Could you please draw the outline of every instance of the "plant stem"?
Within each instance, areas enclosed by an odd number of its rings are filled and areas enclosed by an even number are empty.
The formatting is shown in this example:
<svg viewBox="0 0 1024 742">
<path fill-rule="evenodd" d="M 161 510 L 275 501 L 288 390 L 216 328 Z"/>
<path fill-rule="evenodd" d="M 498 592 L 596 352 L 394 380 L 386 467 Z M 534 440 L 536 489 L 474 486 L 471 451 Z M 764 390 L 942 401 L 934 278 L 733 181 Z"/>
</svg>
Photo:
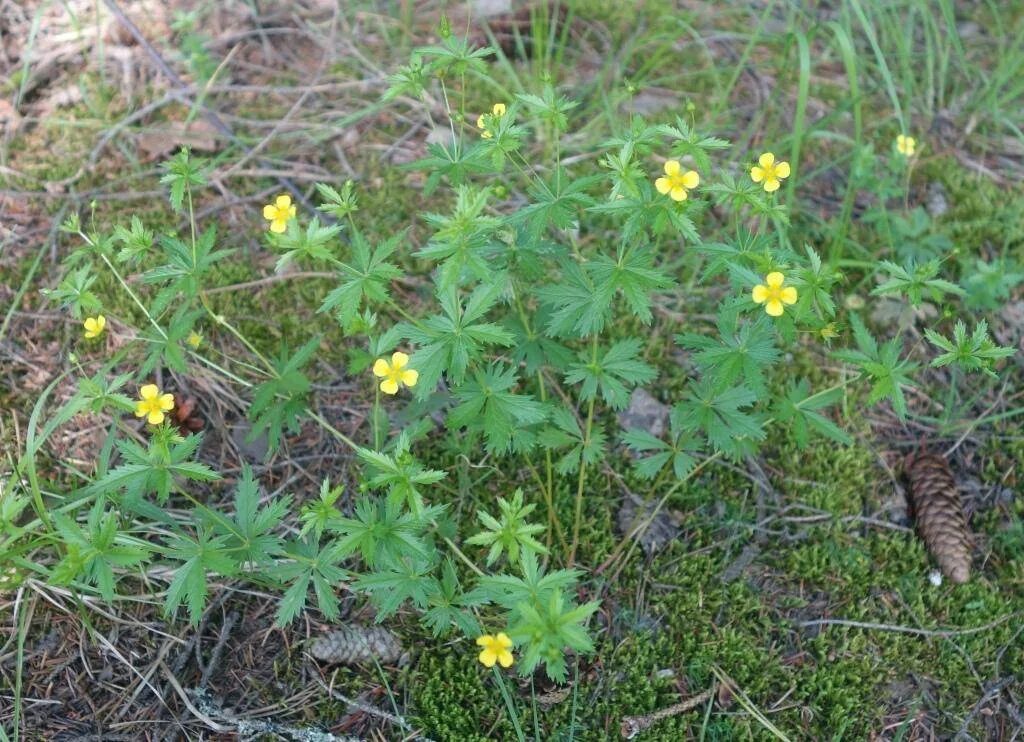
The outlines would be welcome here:
<svg viewBox="0 0 1024 742">
<path fill-rule="evenodd" d="M 526 738 L 519 721 L 518 715 L 512 699 L 505 684 L 503 676 L 495 665 L 492 670 L 505 704 L 511 721 L 515 730 L 517 738 L 520 742 L 525 742 Z"/>
<path fill-rule="evenodd" d="M 568 567 L 574 566 L 576 553 L 578 546 L 582 512 L 583 491 L 586 480 L 586 458 L 591 439 L 596 397 L 592 397 L 589 402 L 583 440 L 581 449 L 579 474 L 574 509 L 572 540 L 568 561 Z M 597 351 L 597 335 L 594 334 L 592 344 L 591 362 L 596 365 Z"/>
</svg>

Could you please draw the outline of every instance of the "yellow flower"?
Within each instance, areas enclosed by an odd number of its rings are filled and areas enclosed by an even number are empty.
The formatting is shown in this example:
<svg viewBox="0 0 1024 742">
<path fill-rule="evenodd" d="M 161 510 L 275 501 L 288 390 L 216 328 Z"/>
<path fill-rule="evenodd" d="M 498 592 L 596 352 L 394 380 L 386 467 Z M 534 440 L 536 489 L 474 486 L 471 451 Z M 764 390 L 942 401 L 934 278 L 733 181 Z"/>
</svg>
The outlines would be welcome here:
<svg viewBox="0 0 1024 742">
<path fill-rule="evenodd" d="M 912 137 L 901 134 L 896 137 L 896 147 L 898 152 L 908 158 L 912 157 L 915 154 L 916 140 Z"/>
<path fill-rule="evenodd" d="M 751 168 L 750 175 L 754 183 L 763 183 L 764 190 L 769 193 L 778 190 L 780 186 L 780 180 L 790 176 L 790 166 L 788 162 L 782 161 L 776 162 L 774 153 L 768 152 L 759 156 L 758 165 Z"/>
<path fill-rule="evenodd" d="M 277 233 L 282 233 L 286 231 L 288 221 L 296 216 L 296 206 L 292 204 L 290 195 L 284 194 L 277 197 L 274 203 L 265 205 L 263 209 L 263 217 L 270 222 L 270 231 Z"/>
<path fill-rule="evenodd" d="M 486 139 L 493 138 L 493 133 L 488 129 L 489 119 L 494 118 L 499 118 L 505 115 L 507 109 L 505 103 L 496 103 L 492 108 L 492 114 L 481 114 L 477 120 L 477 127 L 482 130 L 481 137 Z"/>
<path fill-rule="evenodd" d="M 186 341 L 188 345 L 194 349 L 198 349 L 202 341 L 202 335 L 197 332 L 193 331 L 188 336 Z"/>
<path fill-rule="evenodd" d="M 105 327 L 106 321 L 104 316 L 100 314 L 95 317 L 89 317 L 84 320 L 83 325 L 85 331 L 83 336 L 87 339 L 92 339 L 98 337 L 103 331 Z"/>
<path fill-rule="evenodd" d="M 484 666 L 491 668 L 497 663 L 506 669 L 514 663 L 514 658 L 511 649 L 513 644 L 510 638 L 502 631 L 495 635 L 483 635 L 476 640 L 476 644 L 483 649 L 478 655 L 479 660 Z"/>
<path fill-rule="evenodd" d="M 165 419 L 165 412 L 171 411 L 174 407 L 174 397 L 171 393 L 162 394 L 156 384 L 147 384 L 140 388 L 140 400 L 136 403 L 135 416 L 140 417 L 147 417 L 149 424 L 160 425 Z"/>
<path fill-rule="evenodd" d="M 756 285 L 753 289 L 752 294 L 753 301 L 759 304 L 765 304 L 765 310 L 768 315 L 775 317 L 781 316 L 784 311 L 783 304 L 791 305 L 797 302 L 797 291 L 793 286 L 783 287 L 784 277 L 782 273 L 776 271 L 768 274 L 765 279 L 765 284 Z"/>
<path fill-rule="evenodd" d="M 665 176 L 657 178 L 655 182 L 656 189 L 662 194 L 668 194 L 674 200 L 678 202 L 685 201 L 688 195 L 687 191 L 696 188 L 699 183 L 699 174 L 694 170 L 682 171 L 679 160 L 668 160 L 664 166 Z"/>
<path fill-rule="evenodd" d="M 380 384 L 380 389 L 387 394 L 397 394 L 401 384 L 411 388 L 416 385 L 418 378 L 418 372 L 407 368 L 409 356 L 401 352 L 392 353 L 391 363 L 382 358 L 376 361 L 372 370 L 374 375 L 384 379 Z"/>
</svg>

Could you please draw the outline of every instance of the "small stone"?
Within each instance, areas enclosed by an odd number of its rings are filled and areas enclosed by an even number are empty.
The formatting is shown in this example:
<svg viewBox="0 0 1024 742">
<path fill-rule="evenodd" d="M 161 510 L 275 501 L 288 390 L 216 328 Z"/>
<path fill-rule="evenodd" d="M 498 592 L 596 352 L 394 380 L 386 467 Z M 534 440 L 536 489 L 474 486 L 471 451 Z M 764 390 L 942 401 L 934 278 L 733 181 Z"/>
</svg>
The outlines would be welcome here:
<svg viewBox="0 0 1024 742">
<path fill-rule="evenodd" d="M 933 586 L 938 587 L 942 585 L 943 579 L 941 571 L 936 569 L 930 571 L 928 578 L 930 582 Z"/>
<path fill-rule="evenodd" d="M 639 543 L 645 554 L 650 555 L 678 537 L 680 532 L 668 513 L 661 509 L 653 519 L 639 535 Z M 624 536 L 632 533 L 634 529 L 647 521 L 656 506 L 655 502 L 636 502 L 633 497 L 627 496 L 617 514 L 617 523 L 619 532 Z"/>
<path fill-rule="evenodd" d="M 928 212 L 934 219 L 942 216 L 949 211 L 948 194 L 946 188 L 940 181 L 932 181 L 928 187 L 925 206 Z"/>
<path fill-rule="evenodd" d="M 252 426 L 247 422 L 243 421 L 231 428 L 231 439 L 245 458 L 254 463 L 263 463 L 269 451 L 269 442 L 267 436 L 262 433 L 251 438 Z"/>
<path fill-rule="evenodd" d="M 643 388 L 638 388 L 633 391 L 627 408 L 618 414 L 618 420 L 621 427 L 626 430 L 637 429 L 643 430 L 657 437 L 661 437 L 666 432 L 669 414 L 669 407 L 659 401 Z"/>
</svg>

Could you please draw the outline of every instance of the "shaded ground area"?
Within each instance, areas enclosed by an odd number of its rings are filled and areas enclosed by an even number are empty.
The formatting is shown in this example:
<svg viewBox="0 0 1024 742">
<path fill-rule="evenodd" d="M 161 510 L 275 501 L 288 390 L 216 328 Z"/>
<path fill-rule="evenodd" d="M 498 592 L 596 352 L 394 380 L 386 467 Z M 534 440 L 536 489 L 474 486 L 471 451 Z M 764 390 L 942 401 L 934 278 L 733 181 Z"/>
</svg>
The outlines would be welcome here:
<svg viewBox="0 0 1024 742">
<path fill-rule="evenodd" d="M 1000 384 L 960 393 L 947 371 L 929 371 L 926 392 L 911 395 L 909 423 L 853 394 L 846 401 L 857 443 L 847 449 L 820 444 L 803 451 L 782 437 L 760 459 L 710 468 L 670 499 L 644 544 L 609 559 L 623 532 L 659 493 L 631 475 L 623 452 L 592 482 L 579 561 L 593 571 L 581 599 L 601 599 L 597 654 L 579 661 L 570 685 L 521 681 L 517 690 L 525 725 L 551 739 L 606 739 L 635 728 L 638 739 L 768 739 L 768 721 L 792 739 L 1017 739 L 1024 728 L 1024 510 L 1021 357 Z M 138 213 L 154 230 L 180 228 L 160 189 L 158 163 L 183 143 L 215 160 L 213 186 L 199 204 L 200 219 L 215 220 L 240 259 L 222 265 L 210 300 L 269 351 L 316 328 L 337 352 L 317 358 L 315 396 L 319 414 L 350 436 L 366 436 L 367 381 L 347 375 L 345 341 L 330 319 L 315 313 L 330 277 L 273 270 L 277 259 L 260 242 L 259 207 L 288 184 L 310 198 L 313 183 L 355 181 L 377 237 L 408 227 L 411 246 L 425 241 L 423 177 L 398 167 L 423 156 L 434 131 L 405 105 L 380 104 L 386 76 L 415 46 L 434 40 L 443 3 L 161 3 L 143 0 L 118 4 L 148 42 L 143 44 L 100 2 L 0 2 L 0 184 L 0 466 L 5 478 L 23 449 L 31 407 L 52 382 L 54 403 L 71 396 L 77 323 L 47 302 L 40 290 L 56 285 L 59 260 L 77 245 L 56 228 L 70 212 L 104 227 Z M 196 629 L 161 617 L 159 599 L 169 575 L 150 573 L 112 606 L 13 573 L 0 591 L 0 722 L 12 724 L 16 686 L 25 739 L 376 739 L 512 739 L 501 699 L 463 643 L 437 643 L 407 614 L 387 623 L 407 652 L 401 659 L 342 666 L 314 661 L 305 642 L 331 628 L 312 609 L 286 630 L 272 628 L 278 597 L 223 581 Z M 799 90 L 789 28 L 815 27 L 806 148 L 795 242 L 849 241 L 851 258 L 888 249 L 876 226 L 857 221 L 873 198 L 867 185 L 846 200 L 850 163 L 834 146 L 853 128 L 847 73 L 824 32 L 840 11 L 797 12 L 755 4 L 651 3 L 640 12 L 581 1 L 551 12 L 559 46 L 532 37 L 537 17 L 450 9 L 453 27 L 501 45 L 508 91 L 529 90 L 544 69 L 582 101 L 565 151 L 589 168 L 586 153 L 631 112 L 668 119 L 689 109 L 745 151 L 788 135 Z M 1003 124 L 1021 111 L 1020 91 L 1001 59 L 1023 27 L 1003 28 L 981 9 L 956 21 L 965 57 L 951 59 L 945 88 L 906 88 L 927 149 L 909 194 L 966 261 L 1024 260 L 1024 146 Z M 165 373 L 163 387 L 196 402 L 195 415 L 207 433 L 201 457 L 226 477 L 202 497 L 227 501 L 243 463 L 252 464 L 263 488 L 313 498 L 324 478 L 353 484 L 348 453 L 311 424 L 268 457 L 265 441 L 250 442 L 240 392 L 199 371 L 187 376 Z M 923 445 L 948 453 L 972 519 L 975 575 L 968 585 L 931 584 L 927 554 L 910 529 L 900 465 L 905 454 Z M 497 494 L 532 485 L 527 473 L 489 460 L 456 461 L 437 443 L 426 457 L 451 473 L 444 490 L 457 520 L 467 522 Z M 63 426 L 38 464 L 48 492 L 67 491 L 92 471 L 110 421 L 82 417 Z M 884 78 L 867 42 L 858 42 L 868 130 L 891 140 Z M 1024 297 L 1017 287 L 988 315 L 997 340 L 1023 349 Z M 699 322 L 714 296 L 666 295 L 654 330 L 669 338 L 681 320 Z M 687 380 L 687 358 L 665 344 L 662 386 L 649 390 L 648 425 Z M 938 316 L 879 301 L 872 321 L 906 331 L 910 345 Z M 361 599 L 345 594 L 342 620 L 370 626 L 374 612 Z M 792 361 L 804 373 L 834 372 L 821 346 Z M 429 287 L 413 280 L 396 287 L 408 307 L 430 303 Z M 871 17 L 885 51 L 898 57 L 886 16 Z M 204 339 L 226 355 L 240 352 L 229 335 L 210 331 Z M 991 87 L 978 86 L 958 68 L 966 62 L 990 72 Z M 112 354 L 129 335 L 115 323 L 104 342 Z M 864 298 L 868 279 L 853 278 L 842 299 Z M 555 504 L 564 523 L 572 520 L 569 486 Z M 409 249 L 400 259 L 413 276 L 418 266 Z M 672 708 L 711 689 L 692 709 Z M 135 316 L 126 301 L 111 316 Z"/>
</svg>

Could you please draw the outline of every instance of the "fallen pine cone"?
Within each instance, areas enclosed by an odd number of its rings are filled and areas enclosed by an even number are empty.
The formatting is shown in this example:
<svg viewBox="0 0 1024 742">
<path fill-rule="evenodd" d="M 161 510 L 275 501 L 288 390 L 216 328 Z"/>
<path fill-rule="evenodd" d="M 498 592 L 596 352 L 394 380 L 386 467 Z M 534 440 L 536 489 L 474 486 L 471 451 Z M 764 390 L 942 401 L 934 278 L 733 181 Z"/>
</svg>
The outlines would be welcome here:
<svg viewBox="0 0 1024 742">
<path fill-rule="evenodd" d="M 369 627 L 350 625 L 312 639 L 309 645 L 310 654 L 316 659 L 325 662 L 351 665 L 376 659 L 380 664 L 391 664 L 403 661 L 403 649 L 397 637 L 391 631 L 379 626 Z"/>
<path fill-rule="evenodd" d="M 955 583 L 964 583 L 969 579 L 971 562 L 971 541 L 956 482 L 945 458 L 939 455 L 923 453 L 909 455 L 905 462 L 905 470 L 909 479 L 912 509 L 919 534 L 944 574 Z"/>
</svg>

